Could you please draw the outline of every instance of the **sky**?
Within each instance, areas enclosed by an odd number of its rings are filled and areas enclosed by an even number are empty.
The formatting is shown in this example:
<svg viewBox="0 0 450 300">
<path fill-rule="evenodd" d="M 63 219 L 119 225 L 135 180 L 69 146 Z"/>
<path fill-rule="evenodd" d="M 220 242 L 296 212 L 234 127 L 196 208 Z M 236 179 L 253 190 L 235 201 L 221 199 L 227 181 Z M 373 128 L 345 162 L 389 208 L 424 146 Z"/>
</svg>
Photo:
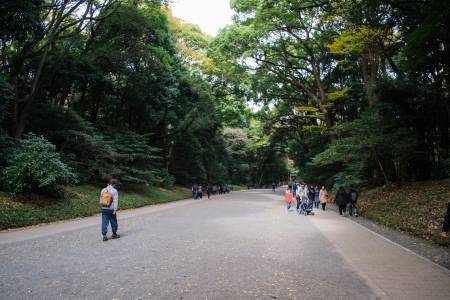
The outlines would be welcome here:
<svg viewBox="0 0 450 300">
<path fill-rule="evenodd" d="M 187 22 L 199 25 L 202 31 L 211 35 L 216 35 L 220 29 L 229 24 L 231 24 L 231 19 L 233 12 L 229 6 L 229 0 L 172 0 L 170 6 L 174 15 L 177 17 L 182 19 Z"/>
</svg>

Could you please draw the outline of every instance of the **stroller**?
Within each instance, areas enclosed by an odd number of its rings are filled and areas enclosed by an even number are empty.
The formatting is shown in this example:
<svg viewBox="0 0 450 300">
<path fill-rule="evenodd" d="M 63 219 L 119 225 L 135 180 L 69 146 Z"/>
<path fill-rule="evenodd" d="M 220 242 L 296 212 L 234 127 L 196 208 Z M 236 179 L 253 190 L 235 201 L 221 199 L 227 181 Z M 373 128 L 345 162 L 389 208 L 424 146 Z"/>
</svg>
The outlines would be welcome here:
<svg viewBox="0 0 450 300">
<path fill-rule="evenodd" d="M 302 204 L 301 202 L 299 214 L 310 215 L 314 215 L 313 208 L 313 201 L 306 197 L 303 197 L 302 200 Z"/>
</svg>

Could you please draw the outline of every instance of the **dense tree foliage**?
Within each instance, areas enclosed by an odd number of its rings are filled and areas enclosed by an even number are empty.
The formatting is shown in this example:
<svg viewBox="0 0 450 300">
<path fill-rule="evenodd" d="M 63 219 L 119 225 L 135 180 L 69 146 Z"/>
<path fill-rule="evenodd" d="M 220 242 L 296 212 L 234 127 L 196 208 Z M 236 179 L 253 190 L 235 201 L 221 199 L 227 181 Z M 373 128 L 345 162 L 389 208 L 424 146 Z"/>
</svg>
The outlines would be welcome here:
<svg viewBox="0 0 450 300">
<path fill-rule="evenodd" d="M 402 0 L 233 0 L 229 2 L 235 11 L 234 22 L 214 38 L 202 33 L 198 26 L 187 23 L 173 16 L 165 1 L 149 0 L 28 0 L 0 2 L 0 158 L 2 187 L 11 190 L 11 177 L 26 167 L 20 159 L 29 149 L 24 142 L 43 146 L 37 150 L 50 157 L 58 167 L 49 183 L 55 187 L 66 182 L 96 182 L 112 176 L 128 183 L 171 185 L 175 182 L 186 185 L 197 182 L 267 185 L 287 178 L 288 169 L 299 171 L 301 178 L 311 183 L 373 185 L 449 176 L 449 124 L 450 10 L 445 0 L 406 1 Z M 23 190 L 43 190 L 31 177 L 23 183 Z M 249 103 L 255 103 L 258 111 L 249 109 Z"/>
<path fill-rule="evenodd" d="M 387 183 L 449 176 L 449 43 L 450 9 L 445 0 L 412 1 L 358 0 L 299 0 L 234 0 L 230 3 L 235 11 L 234 24 L 223 30 L 213 43 L 217 59 L 227 62 L 228 70 L 235 68 L 236 78 L 246 78 L 249 87 L 248 98 L 268 106 L 271 113 L 263 120 L 266 134 L 272 136 L 271 143 L 281 141 L 300 172 L 302 179 L 312 183 L 381 185 Z"/>
<path fill-rule="evenodd" d="M 78 0 L 8 1 L 0 3 L 0 122 L 1 184 L 4 189 L 16 192 L 58 189 L 59 184 L 78 182 L 100 182 L 112 176 L 124 183 L 136 183 L 170 185 L 176 182 L 187 185 L 196 182 L 254 184 L 252 173 L 262 173 L 254 164 L 248 134 L 251 115 L 241 94 L 231 87 L 233 83 L 231 79 L 220 77 L 223 66 L 207 57 L 212 37 L 205 35 L 197 26 L 186 23 L 172 16 L 166 2 L 152 0 L 104 1 Z M 270 180 L 279 180 L 285 175 L 280 173 Z M 46 159 L 53 163 L 46 166 Z"/>
</svg>

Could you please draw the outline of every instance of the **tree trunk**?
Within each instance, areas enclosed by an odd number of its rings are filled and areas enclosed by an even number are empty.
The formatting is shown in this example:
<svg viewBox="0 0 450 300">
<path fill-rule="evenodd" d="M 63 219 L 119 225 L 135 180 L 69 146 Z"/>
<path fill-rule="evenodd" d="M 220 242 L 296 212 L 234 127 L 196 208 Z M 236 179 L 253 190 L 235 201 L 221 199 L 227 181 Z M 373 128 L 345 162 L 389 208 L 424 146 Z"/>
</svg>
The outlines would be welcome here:
<svg viewBox="0 0 450 300">
<path fill-rule="evenodd" d="M 33 80 L 32 86 L 29 94 L 24 98 L 25 102 L 25 106 L 19 116 L 14 132 L 14 137 L 18 139 L 22 136 L 30 114 L 31 110 L 37 91 L 38 84 L 50 47 L 50 42 L 45 49 L 38 66 L 35 77 Z"/>
</svg>

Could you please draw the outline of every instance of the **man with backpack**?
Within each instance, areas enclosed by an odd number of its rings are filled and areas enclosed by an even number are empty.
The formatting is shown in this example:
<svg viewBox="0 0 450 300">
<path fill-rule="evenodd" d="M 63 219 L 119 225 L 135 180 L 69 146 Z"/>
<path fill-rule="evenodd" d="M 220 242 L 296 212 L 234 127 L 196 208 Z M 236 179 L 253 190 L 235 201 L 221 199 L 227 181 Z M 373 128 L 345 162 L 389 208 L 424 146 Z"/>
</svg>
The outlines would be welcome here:
<svg viewBox="0 0 450 300">
<path fill-rule="evenodd" d="M 118 226 L 117 218 L 118 202 L 119 201 L 118 192 L 115 186 L 115 181 L 112 179 L 110 179 L 107 186 L 101 190 L 100 200 L 100 204 L 102 207 L 102 219 L 101 230 L 103 237 L 103 242 L 108 240 L 107 236 L 107 232 L 109 223 L 111 223 L 112 233 L 112 238 L 115 239 L 120 238 L 120 235 L 117 234 Z"/>
<path fill-rule="evenodd" d="M 357 201 L 358 197 L 358 192 L 354 189 L 353 185 L 352 187 L 351 185 L 348 193 L 349 207 L 349 215 L 351 216 L 355 215 L 355 217 L 358 217 Z"/>
</svg>

